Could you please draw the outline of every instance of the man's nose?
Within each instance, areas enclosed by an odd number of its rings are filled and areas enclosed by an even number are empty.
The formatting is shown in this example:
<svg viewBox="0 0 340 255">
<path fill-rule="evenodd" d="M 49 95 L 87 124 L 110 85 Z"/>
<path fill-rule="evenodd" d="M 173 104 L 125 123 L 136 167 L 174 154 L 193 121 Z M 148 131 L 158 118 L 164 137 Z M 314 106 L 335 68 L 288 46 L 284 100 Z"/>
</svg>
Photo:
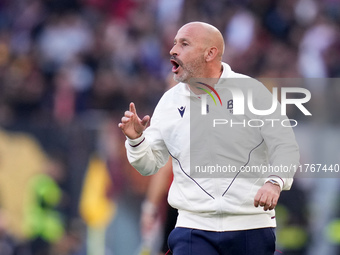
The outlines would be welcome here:
<svg viewBox="0 0 340 255">
<path fill-rule="evenodd" d="M 169 52 L 171 56 L 176 55 L 177 57 L 178 54 L 177 45 L 174 45 L 170 51 L 171 52 Z"/>
</svg>

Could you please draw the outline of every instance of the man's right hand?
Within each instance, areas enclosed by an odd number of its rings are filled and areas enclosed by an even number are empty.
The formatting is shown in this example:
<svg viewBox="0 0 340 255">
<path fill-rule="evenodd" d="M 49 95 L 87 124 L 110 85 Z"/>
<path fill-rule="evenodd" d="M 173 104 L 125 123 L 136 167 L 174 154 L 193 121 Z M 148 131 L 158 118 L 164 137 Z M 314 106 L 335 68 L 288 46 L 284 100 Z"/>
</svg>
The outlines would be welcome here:
<svg viewBox="0 0 340 255">
<path fill-rule="evenodd" d="M 150 119 L 149 115 L 144 116 L 142 120 L 138 117 L 134 103 L 130 103 L 129 110 L 128 112 L 127 110 L 121 120 L 121 123 L 118 124 L 118 126 L 127 137 L 131 139 L 135 139 L 141 136 L 147 125 Z"/>
</svg>

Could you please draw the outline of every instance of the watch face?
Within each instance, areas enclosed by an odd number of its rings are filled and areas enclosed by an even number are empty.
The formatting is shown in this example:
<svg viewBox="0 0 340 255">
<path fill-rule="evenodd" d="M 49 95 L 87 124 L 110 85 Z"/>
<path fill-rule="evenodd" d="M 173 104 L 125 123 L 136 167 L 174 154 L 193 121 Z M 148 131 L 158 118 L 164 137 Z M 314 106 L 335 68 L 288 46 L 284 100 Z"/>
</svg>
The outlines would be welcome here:
<svg viewBox="0 0 340 255">
<path fill-rule="evenodd" d="M 269 182 L 275 185 L 280 186 L 278 182 L 274 180 L 269 180 Z"/>
</svg>

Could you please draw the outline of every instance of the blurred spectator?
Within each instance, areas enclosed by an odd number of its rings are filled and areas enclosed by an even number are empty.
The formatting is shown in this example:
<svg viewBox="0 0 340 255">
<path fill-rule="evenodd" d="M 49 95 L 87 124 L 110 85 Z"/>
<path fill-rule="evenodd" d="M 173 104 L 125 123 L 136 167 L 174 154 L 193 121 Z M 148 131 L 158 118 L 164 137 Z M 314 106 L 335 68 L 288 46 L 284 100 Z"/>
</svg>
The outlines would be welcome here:
<svg viewBox="0 0 340 255">
<path fill-rule="evenodd" d="M 58 68 L 69 61 L 75 56 L 85 52 L 91 48 L 93 42 L 91 31 L 87 26 L 84 19 L 75 13 L 69 13 L 64 15 L 51 15 L 41 32 L 38 42 L 40 55 L 41 65 L 43 69 Z"/>
<path fill-rule="evenodd" d="M 32 254 L 39 255 L 49 255 L 51 244 L 58 242 L 63 237 L 65 230 L 65 223 L 62 209 L 65 199 L 65 195 L 61 189 L 60 184 L 64 177 L 64 167 L 62 161 L 52 157 L 47 164 L 46 173 L 37 175 L 30 180 L 30 185 L 27 191 L 27 201 L 25 209 L 25 220 L 24 224 L 26 236 L 30 239 L 31 250 Z"/>
<path fill-rule="evenodd" d="M 336 39 L 339 35 L 335 24 L 325 16 L 319 16 L 314 25 L 308 29 L 304 35 L 300 44 L 299 65 L 299 69 L 302 75 L 303 76 L 309 78 L 324 78 L 328 77 L 328 72 L 323 53 L 334 43 Z"/>
</svg>

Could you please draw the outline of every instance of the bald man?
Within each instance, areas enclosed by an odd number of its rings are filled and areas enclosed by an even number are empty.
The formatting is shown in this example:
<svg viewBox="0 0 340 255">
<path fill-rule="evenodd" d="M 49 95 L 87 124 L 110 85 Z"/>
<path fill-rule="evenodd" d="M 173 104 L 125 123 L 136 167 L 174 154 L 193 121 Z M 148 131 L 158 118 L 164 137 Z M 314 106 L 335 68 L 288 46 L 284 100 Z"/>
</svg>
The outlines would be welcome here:
<svg viewBox="0 0 340 255">
<path fill-rule="evenodd" d="M 173 65 L 172 73 L 173 71 L 175 81 L 187 83 L 190 78 L 219 78 L 222 73 L 223 68 L 221 62 L 224 49 L 224 40 L 219 30 L 209 24 L 197 22 L 193 22 L 185 25 L 179 30 L 174 40 L 174 45 L 170 52 L 171 58 L 171 62 Z"/>
<path fill-rule="evenodd" d="M 271 93 L 260 83 L 244 75 L 233 72 L 228 64 L 221 62 L 224 51 L 224 42 L 221 33 L 212 25 L 200 22 L 193 22 L 185 25 L 179 29 L 170 52 L 173 75 L 178 84 L 164 94 L 154 111 L 150 126 L 146 129 L 150 116 L 139 118 L 134 104 L 132 102 L 118 125 L 127 137 L 126 148 L 129 162 L 143 175 L 150 175 L 155 173 L 167 162 L 169 154 L 172 158 L 174 179 L 169 191 L 168 200 L 171 206 L 178 209 L 178 215 L 176 227 L 171 233 L 168 240 L 170 251 L 176 255 L 272 255 L 275 251 L 275 209 L 281 190 L 289 190 L 293 182 L 292 173 L 277 172 L 259 175 L 255 173 L 248 174 L 243 169 L 268 165 L 299 165 L 298 147 L 291 128 L 278 127 L 272 128 L 269 124 L 244 126 L 239 123 L 245 123 L 255 117 L 264 123 L 265 116 L 256 116 L 247 112 L 242 116 L 233 115 L 233 98 L 227 101 L 227 107 L 222 107 L 222 99 L 230 97 L 231 84 L 245 94 L 249 89 L 256 92 L 256 96 L 253 100 L 256 105 L 268 110 L 266 102 L 271 101 Z M 240 124 L 234 127 L 213 127 L 209 123 L 210 118 L 198 118 L 192 117 L 197 110 L 212 116 L 221 110 L 224 117 L 228 115 L 231 121 Z M 193 167 L 204 169 L 217 163 L 228 165 L 233 171 L 214 176 L 198 175 L 193 172 Z M 206 98 L 214 92 L 221 102 L 219 109 L 214 98 L 214 104 Z M 287 118 L 275 112 L 270 118 L 281 120 Z"/>
</svg>

